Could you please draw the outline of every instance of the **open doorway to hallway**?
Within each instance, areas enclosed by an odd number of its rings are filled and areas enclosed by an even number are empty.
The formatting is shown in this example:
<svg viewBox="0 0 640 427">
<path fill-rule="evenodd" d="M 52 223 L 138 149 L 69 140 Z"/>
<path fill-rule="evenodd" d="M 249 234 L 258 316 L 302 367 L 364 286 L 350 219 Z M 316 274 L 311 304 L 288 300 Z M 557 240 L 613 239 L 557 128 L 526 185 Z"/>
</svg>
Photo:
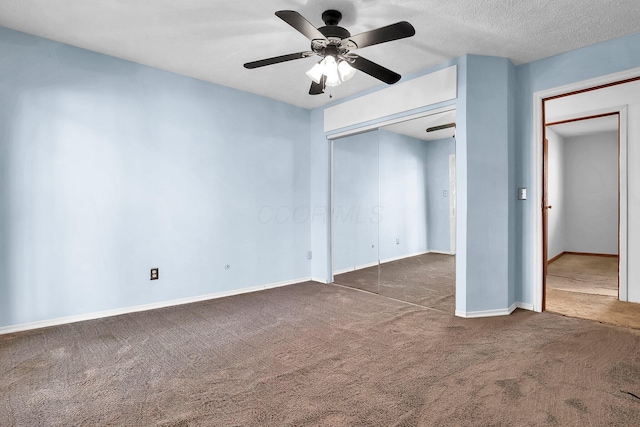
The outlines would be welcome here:
<svg viewBox="0 0 640 427">
<path fill-rule="evenodd" d="M 534 113 L 534 120 L 541 125 L 536 135 L 535 178 L 534 198 L 542 203 L 534 207 L 534 216 L 537 220 L 536 254 L 534 261 L 541 275 L 536 274 L 534 293 L 534 309 L 555 311 L 563 314 L 640 328 L 640 284 L 637 280 L 640 266 L 630 262 L 638 250 L 639 234 L 633 231 L 639 218 L 636 202 L 637 198 L 638 174 L 633 166 L 639 161 L 634 142 L 640 134 L 640 117 L 637 109 L 640 104 L 640 78 L 627 73 L 575 84 L 534 94 L 538 106 Z M 553 175 L 551 158 L 554 134 L 554 125 L 582 122 L 585 127 L 593 119 L 613 118 L 617 124 L 609 138 L 617 148 L 610 147 L 607 154 L 601 152 L 592 160 L 582 158 L 586 151 L 584 146 L 576 145 L 567 157 L 574 162 L 574 169 L 596 172 L 594 176 L 577 179 L 578 186 L 566 190 L 559 206 L 553 199 L 553 189 L 548 186 L 554 181 L 546 175 Z M 570 197 L 583 197 L 583 201 L 574 207 L 584 218 L 559 220 L 553 213 L 559 214 Z M 573 234 L 573 243 L 561 248 L 551 240 L 560 223 L 566 235 L 571 227 L 583 230 Z M 614 158 L 607 168 L 618 172 L 603 178 L 601 169 L 606 158 Z M 609 222 L 589 223 L 584 217 L 609 217 Z M 613 189 L 606 197 L 597 192 L 607 183 Z M 592 246 L 581 250 L 576 244 L 587 244 L 590 239 Z M 559 301 L 563 304 L 563 309 L 553 304 Z M 603 145 L 596 145 L 596 150 L 603 150 Z"/>
<path fill-rule="evenodd" d="M 610 113 L 597 117 L 581 117 L 547 124 L 544 152 L 545 167 L 547 232 L 545 242 L 547 247 L 546 294 L 546 310 L 578 317 L 594 318 L 595 312 L 602 312 L 601 317 L 606 315 L 606 307 L 619 298 L 619 219 L 619 113 Z"/>
</svg>

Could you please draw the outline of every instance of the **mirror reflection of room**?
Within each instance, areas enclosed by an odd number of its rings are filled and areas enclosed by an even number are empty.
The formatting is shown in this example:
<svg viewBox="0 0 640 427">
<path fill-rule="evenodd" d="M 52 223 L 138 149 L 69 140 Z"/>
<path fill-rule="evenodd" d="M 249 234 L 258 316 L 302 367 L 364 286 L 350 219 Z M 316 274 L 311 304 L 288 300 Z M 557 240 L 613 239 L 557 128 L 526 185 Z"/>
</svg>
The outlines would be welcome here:
<svg viewBox="0 0 640 427">
<path fill-rule="evenodd" d="M 380 128 L 379 144 L 380 160 L 380 202 L 382 215 L 379 226 L 380 249 L 379 290 L 381 295 L 453 314 L 455 310 L 455 246 L 452 242 L 455 230 L 455 111 L 450 111 Z"/>
<path fill-rule="evenodd" d="M 453 314 L 455 305 L 455 112 L 454 110 L 386 126 L 376 131 L 334 140 L 333 157 L 333 247 L 334 283 L 359 289 Z"/>
</svg>

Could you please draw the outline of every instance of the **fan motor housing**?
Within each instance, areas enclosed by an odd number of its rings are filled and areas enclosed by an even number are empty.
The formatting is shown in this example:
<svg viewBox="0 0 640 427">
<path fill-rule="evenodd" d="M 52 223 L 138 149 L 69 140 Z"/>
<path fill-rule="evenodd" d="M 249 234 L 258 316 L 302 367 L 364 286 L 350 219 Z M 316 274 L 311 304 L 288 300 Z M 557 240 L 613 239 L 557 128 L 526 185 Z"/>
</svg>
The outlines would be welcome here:
<svg viewBox="0 0 640 427">
<path fill-rule="evenodd" d="M 337 26 L 341 20 L 342 16 L 341 12 L 331 9 L 323 12 L 322 17 L 323 22 L 328 26 Z"/>
<path fill-rule="evenodd" d="M 342 18 L 341 12 L 334 10 L 326 10 L 322 15 L 322 19 L 325 24 L 326 25 L 317 29 L 328 39 L 331 38 L 336 38 L 343 39 L 351 36 L 348 30 L 338 25 Z"/>
<path fill-rule="evenodd" d="M 318 28 L 318 29 L 327 39 L 332 38 L 337 38 L 342 39 L 350 37 L 351 35 L 348 30 L 342 27 L 335 25 L 331 25 L 322 27 Z"/>
</svg>

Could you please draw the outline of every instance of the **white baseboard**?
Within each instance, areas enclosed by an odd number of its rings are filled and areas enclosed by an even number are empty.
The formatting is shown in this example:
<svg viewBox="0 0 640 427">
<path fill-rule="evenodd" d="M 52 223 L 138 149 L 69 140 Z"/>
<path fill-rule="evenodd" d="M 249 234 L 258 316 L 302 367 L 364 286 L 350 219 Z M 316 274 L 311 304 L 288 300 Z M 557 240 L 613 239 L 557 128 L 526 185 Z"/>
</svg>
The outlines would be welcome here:
<svg viewBox="0 0 640 427">
<path fill-rule="evenodd" d="M 438 254 L 449 255 L 453 255 L 449 252 L 445 251 L 431 250 L 426 250 L 428 251 L 423 251 L 405 255 L 400 256 L 386 259 L 380 261 L 381 264 L 395 261 L 407 258 L 423 255 L 431 253 Z"/>
<path fill-rule="evenodd" d="M 503 309 L 490 310 L 469 312 L 465 312 L 457 310 L 455 311 L 455 315 L 459 317 L 468 318 L 478 318 L 485 317 L 504 316 L 509 315 L 517 308 L 528 310 L 533 310 L 533 304 L 522 303 L 520 302 L 514 302 L 509 308 Z"/>
<path fill-rule="evenodd" d="M 380 261 L 381 264 L 396 261 L 403 259 L 426 254 L 430 252 L 431 251 L 420 251 L 422 252 L 411 253 L 413 254 L 408 254 L 396 257 L 388 258 Z"/>
<path fill-rule="evenodd" d="M 432 250 L 430 250 L 425 253 L 431 253 L 447 255 L 455 255 L 450 252 L 446 251 Z"/>
<path fill-rule="evenodd" d="M 486 317 L 505 316 L 510 314 L 514 309 L 515 311 L 515 306 L 512 306 L 513 310 L 511 308 L 490 310 L 479 311 L 469 312 L 465 312 L 457 310 L 455 311 L 455 315 L 459 317 L 468 318 L 479 318 Z"/>
<path fill-rule="evenodd" d="M 455 311 L 455 315 L 459 317 L 468 318 L 495 317 L 493 316 L 505 316 L 511 314 L 516 308 L 516 303 L 508 308 L 502 309 L 487 310 L 481 311 L 465 312 L 457 310 Z"/>
<path fill-rule="evenodd" d="M 380 264 L 391 262 L 422 255 L 430 253 L 442 254 L 447 255 L 451 255 L 451 252 L 432 250 L 418 252 L 380 260 Z M 341 274 L 358 270 L 371 267 L 378 265 L 378 263 L 372 263 L 348 268 L 335 271 L 334 274 L 335 275 Z"/>
<path fill-rule="evenodd" d="M 310 281 L 318 282 L 323 284 L 327 284 L 330 282 L 326 279 L 322 278 L 311 277 Z"/>
<path fill-rule="evenodd" d="M 162 308 L 198 302 L 269 289 L 310 281 L 312 277 L 306 277 L 298 279 L 245 288 L 192 297 L 122 308 L 78 315 L 33 322 L 15 325 L 0 327 L 0 335 L 53 326 L 120 315 L 125 314 Z"/>
<path fill-rule="evenodd" d="M 377 261 L 376 263 L 365 264 L 340 270 L 334 271 L 334 275 L 336 275 L 354 271 L 367 268 L 373 267 L 378 265 Z"/>
<path fill-rule="evenodd" d="M 524 303 L 520 302 L 518 302 L 514 304 L 516 304 L 516 308 L 524 309 L 525 310 L 534 311 L 534 309 L 533 304 Z"/>
</svg>

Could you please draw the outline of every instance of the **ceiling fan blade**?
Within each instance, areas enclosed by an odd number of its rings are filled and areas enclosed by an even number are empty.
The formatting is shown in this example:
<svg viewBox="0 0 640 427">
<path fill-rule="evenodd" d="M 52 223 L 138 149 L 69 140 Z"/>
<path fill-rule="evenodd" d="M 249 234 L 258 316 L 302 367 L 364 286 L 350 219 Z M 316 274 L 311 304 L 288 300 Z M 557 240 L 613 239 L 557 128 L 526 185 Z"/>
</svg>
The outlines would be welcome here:
<svg viewBox="0 0 640 427">
<path fill-rule="evenodd" d="M 275 57 L 252 62 L 246 63 L 245 62 L 244 67 L 248 69 L 252 69 L 265 66 L 293 60 L 306 58 L 315 54 L 309 51 L 310 52 L 301 52 L 279 56 Z"/>
<path fill-rule="evenodd" d="M 373 45 L 409 37 L 415 35 L 415 28 L 408 22 L 402 21 L 397 23 L 355 35 L 343 41 L 343 46 L 352 49 L 362 48 Z"/>
<path fill-rule="evenodd" d="M 310 40 L 322 39 L 326 39 L 324 35 L 314 26 L 300 14 L 298 12 L 290 10 L 282 10 L 275 13 L 276 15 L 295 29 L 301 33 Z"/>
<path fill-rule="evenodd" d="M 393 84 L 400 80 L 401 77 L 402 76 L 380 65 L 370 61 L 360 56 L 354 58 L 354 62 L 350 63 L 351 66 L 367 74 L 388 84 Z"/>
<path fill-rule="evenodd" d="M 315 81 L 312 81 L 311 86 L 309 92 L 310 95 L 316 95 L 323 94 L 324 92 L 326 80 L 326 76 L 322 75 L 320 83 L 315 83 Z"/>
</svg>

